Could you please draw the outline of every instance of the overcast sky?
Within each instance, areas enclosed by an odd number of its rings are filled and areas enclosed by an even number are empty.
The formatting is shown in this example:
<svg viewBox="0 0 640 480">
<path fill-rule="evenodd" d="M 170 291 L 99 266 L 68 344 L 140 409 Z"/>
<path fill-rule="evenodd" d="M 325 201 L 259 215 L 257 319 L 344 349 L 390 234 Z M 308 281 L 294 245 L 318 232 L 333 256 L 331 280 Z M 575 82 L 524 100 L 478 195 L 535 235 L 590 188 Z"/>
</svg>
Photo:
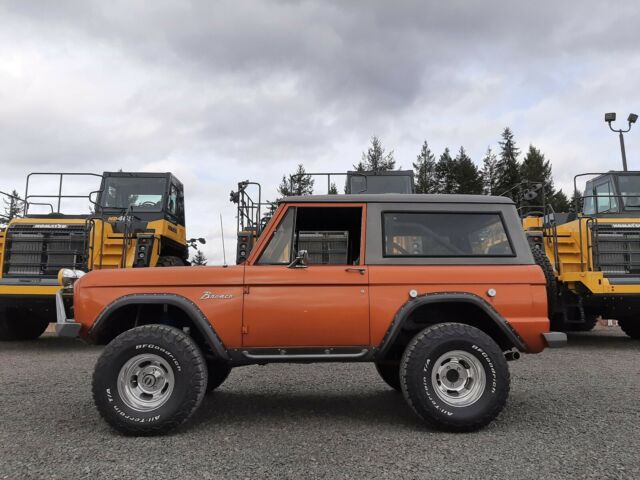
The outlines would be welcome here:
<svg viewBox="0 0 640 480">
<path fill-rule="evenodd" d="M 185 183 L 188 232 L 209 239 L 205 252 L 215 264 L 221 261 L 219 214 L 224 217 L 228 259 L 234 256 L 235 211 L 227 195 L 240 179 L 261 181 L 271 199 L 281 176 L 302 162 L 309 171 L 345 171 L 358 161 L 373 134 L 379 136 L 403 168 L 409 168 L 425 138 L 437 155 L 447 146 L 455 150 L 462 144 L 478 165 L 487 146 L 495 146 L 504 127 L 510 125 L 522 150 L 532 142 L 552 160 L 555 180 L 567 190 L 577 172 L 620 168 L 618 141 L 602 120 L 605 111 L 616 111 L 623 121 L 630 111 L 640 113 L 639 2 L 635 1 L 400 1 L 170 1 L 0 1 L 0 190 L 23 189 L 28 171 L 172 171 Z M 626 138 L 630 168 L 640 170 L 640 126 Z"/>
</svg>

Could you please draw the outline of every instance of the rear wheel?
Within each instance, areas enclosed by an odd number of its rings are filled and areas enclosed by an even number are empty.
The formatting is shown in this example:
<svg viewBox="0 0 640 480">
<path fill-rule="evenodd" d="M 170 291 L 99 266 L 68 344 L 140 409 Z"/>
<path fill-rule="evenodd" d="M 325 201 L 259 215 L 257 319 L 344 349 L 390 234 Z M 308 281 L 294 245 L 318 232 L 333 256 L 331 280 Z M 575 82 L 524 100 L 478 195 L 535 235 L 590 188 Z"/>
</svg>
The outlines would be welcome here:
<svg viewBox="0 0 640 480">
<path fill-rule="evenodd" d="M 41 336 L 45 331 L 49 324 L 49 320 L 45 317 L 36 313 L 12 308 L 8 308 L 0 312 L 0 341 L 17 341 L 34 340 Z"/>
<path fill-rule="evenodd" d="M 540 266 L 545 276 L 549 317 L 552 317 L 555 309 L 557 298 L 557 284 L 553 267 L 543 248 L 539 246 L 533 246 L 531 249 L 535 263 Z"/>
<path fill-rule="evenodd" d="M 634 339 L 640 339 L 640 322 L 635 319 L 626 318 L 624 319 L 618 320 L 619 325 L 624 332 L 626 334 L 630 337 Z"/>
<path fill-rule="evenodd" d="M 399 363 L 392 364 L 380 363 L 376 363 L 375 366 L 378 373 L 384 382 L 396 391 L 401 392 L 400 377 L 400 367 Z"/>
<path fill-rule="evenodd" d="M 158 260 L 156 266 L 159 267 L 165 267 L 184 266 L 186 265 L 184 260 L 179 257 L 175 256 L 161 256 Z"/>
<path fill-rule="evenodd" d="M 187 420 L 201 403 L 207 386 L 207 370 L 206 363 L 196 343 L 185 333 L 175 328 L 163 325 L 145 325 L 124 332 L 106 346 L 95 367 L 92 386 L 94 401 L 101 416 L 114 428 L 122 433 L 132 435 L 145 435 L 162 434 L 174 429 Z"/>
<path fill-rule="evenodd" d="M 567 330 L 579 332 L 587 332 L 593 330 L 597 323 L 599 316 L 595 315 L 585 315 L 585 321 L 582 323 L 569 324 L 569 328 Z"/>
<path fill-rule="evenodd" d="M 407 401 L 416 414 L 430 426 L 447 431 L 470 431 L 479 429 L 494 420 L 505 406 L 510 386 L 510 376 L 505 357 L 499 346 L 487 334 L 472 326 L 455 323 L 443 323 L 426 328 L 411 341 L 404 352 L 400 368 L 400 380 L 403 393 Z"/>
</svg>

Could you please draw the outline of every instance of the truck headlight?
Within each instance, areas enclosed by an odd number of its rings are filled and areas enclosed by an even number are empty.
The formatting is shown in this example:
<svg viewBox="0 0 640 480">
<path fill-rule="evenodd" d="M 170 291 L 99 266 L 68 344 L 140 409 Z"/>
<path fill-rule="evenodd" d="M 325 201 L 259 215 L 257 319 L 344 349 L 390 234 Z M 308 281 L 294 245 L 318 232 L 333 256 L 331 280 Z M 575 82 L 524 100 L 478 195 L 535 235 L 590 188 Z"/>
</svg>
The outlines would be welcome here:
<svg viewBox="0 0 640 480">
<path fill-rule="evenodd" d="M 85 275 L 84 271 L 65 268 L 59 271 L 57 276 L 58 284 L 64 288 L 70 287 L 80 278 Z"/>
</svg>

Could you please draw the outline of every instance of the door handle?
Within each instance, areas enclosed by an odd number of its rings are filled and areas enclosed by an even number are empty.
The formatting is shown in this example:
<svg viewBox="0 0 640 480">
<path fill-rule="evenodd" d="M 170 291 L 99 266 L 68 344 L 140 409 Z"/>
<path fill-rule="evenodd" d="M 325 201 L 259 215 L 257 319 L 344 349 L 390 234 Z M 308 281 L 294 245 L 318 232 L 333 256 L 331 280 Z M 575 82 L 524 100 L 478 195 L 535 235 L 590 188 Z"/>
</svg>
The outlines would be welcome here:
<svg viewBox="0 0 640 480">
<path fill-rule="evenodd" d="M 364 268 L 346 268 L 345 271 L 348 272 L 358 272 L 362 275 L 364 275 L 366 273 L 366 269 Z"/>
</svg>

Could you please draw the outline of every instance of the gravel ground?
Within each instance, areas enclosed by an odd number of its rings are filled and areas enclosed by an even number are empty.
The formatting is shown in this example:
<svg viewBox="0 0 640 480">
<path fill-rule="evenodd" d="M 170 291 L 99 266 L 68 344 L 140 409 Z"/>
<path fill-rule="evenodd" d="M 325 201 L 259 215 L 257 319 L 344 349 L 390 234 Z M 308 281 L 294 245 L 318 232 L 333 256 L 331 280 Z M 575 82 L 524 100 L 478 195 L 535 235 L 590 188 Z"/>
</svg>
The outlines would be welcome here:
<svg viewBox="0 0 640 480">
<path fill-rule="evenodd" d="M 96 413 L 90 394 L 91 372 L 101 348 L 51 336 L 30 343 L 0 343 L 0 478 L 139 478 L 450 478 L 640 478 L 640 344 L 625 337 L 617 328 L 601 328 L 595 332 L 571 335 L 569 347 L 526 357 L 511 363 L 512 389 L 509 403 L 498 420 L 482 431 L 471 434 L 448 434 L 429 430 L 418 423 L 400 395 L 385 387 L 370 364 L 280 365 L 238 368 L 220 389 L 206 399 L 194 418 L 173 435 L 155 438 L 125 438 L 111 431 Z"/>
</svg>

